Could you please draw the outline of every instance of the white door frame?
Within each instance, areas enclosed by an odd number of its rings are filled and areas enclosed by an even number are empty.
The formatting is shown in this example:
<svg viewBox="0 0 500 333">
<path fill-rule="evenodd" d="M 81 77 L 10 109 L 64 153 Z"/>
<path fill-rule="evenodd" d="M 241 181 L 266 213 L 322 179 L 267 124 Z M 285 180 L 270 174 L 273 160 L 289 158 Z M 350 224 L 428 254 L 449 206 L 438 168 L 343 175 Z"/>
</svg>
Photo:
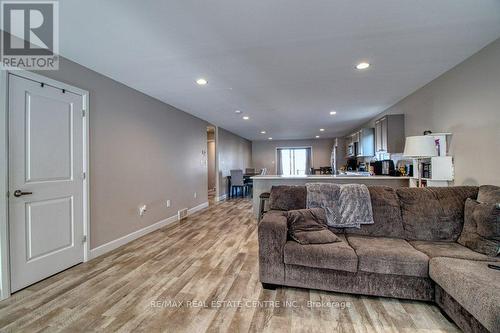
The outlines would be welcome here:
<svg viewBox="0 0 500 333">
<path fill-rule="evenodd" d="M 83 230 L 87 240 L 84 244 L 84 262 L 90 259 L 90 208 L 89 201 L 90 197 L 89 188 L 90 179 L 89 156 L 89 95 L 88 91 L 30 72 L 22 70 L 8 71 L 0 70 L 0 100 L 6 101 L 0 104 L 0 266 L 1 270 L 0 279 L 0 300 L 10 297 L 10 277 L 9 232 L 8 209 L 9 205 L 8 190 L 8 125 L 8 80 L 10 75 L 13 75 L 38 82 L 42 82 L 47 85 L 73 92 L 83 97 L 83 108 L 85 113 L 83 134 L 84 136 L 83 143 L 84 147 L 83 168 L 85 175 L 83 182 L 83 224 L 84 222 Z"/>
<path fill-rule="evenodd" d="M 218 159 L 219 150 L 218 146 L 219 146 L 218 132 L 219 132 L 218 128 L 219 127 L 214 125 L 215 130 L 214 130 L 215 150 L 215 179 L 216 187 L 215 202 L 220 201 L 219 171 L 219 157 Z"/>
</svg>

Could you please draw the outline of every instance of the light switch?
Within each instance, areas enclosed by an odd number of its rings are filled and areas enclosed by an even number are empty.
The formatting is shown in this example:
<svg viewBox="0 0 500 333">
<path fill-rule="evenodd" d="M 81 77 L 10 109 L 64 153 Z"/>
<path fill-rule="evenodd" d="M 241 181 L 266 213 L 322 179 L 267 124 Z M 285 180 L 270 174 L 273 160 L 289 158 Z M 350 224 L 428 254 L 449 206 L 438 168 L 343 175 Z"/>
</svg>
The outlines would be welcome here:
<svg viewBox="0 0 500 333">
<path fill-rule="evenodd" d="M 146 214 L 147 206 L 145 205 L 141 205 L 143 206 L 140 206 L 138 210 L 139 216 L 142 216 L 140 217 L 144 216 L 145 212 Z"/>
</svg>

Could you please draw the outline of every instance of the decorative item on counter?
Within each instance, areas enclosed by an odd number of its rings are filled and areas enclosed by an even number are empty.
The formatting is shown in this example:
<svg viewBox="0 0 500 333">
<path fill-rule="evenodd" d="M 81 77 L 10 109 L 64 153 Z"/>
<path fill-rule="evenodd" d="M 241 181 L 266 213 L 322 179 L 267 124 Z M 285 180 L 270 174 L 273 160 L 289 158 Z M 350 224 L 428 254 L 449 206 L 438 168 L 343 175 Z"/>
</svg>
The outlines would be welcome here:
<svg viewBox="0 0 500 333">
<path fill-rule="evenodd" d="M 441 152 L 440 145 L 440 140 L 441 139 L 437 138 L 436 137 L 435 142 L 437 154 L 437 156 L 440 156 L 440 150 Z"/>
<path fill-rule="evenodd" d="M 399 170 L 399 175 L 402 176 L 407 176 L 406 169 L 406 167 L 405 166 L 401 166 L 400 168 L 399 166 L 398 172 Z"/>
</svg>

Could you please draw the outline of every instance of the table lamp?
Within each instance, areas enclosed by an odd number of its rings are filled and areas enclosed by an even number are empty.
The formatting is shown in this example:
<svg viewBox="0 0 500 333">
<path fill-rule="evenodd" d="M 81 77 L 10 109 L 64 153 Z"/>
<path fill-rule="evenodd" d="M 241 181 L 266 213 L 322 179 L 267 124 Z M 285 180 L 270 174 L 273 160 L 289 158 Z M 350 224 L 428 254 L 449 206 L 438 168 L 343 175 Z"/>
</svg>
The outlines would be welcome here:
<svg viewBox="0 0 500 333">
<path fill-rule="evenodd" d="M 417 160 L 418 183 L 418 187 L 421 187 L 422 184 L 421 179 L 421 159 L 437 156 L 435 141 L 433 136 L 425 136 L 411 136 L 406 138 L 405 147 L 403 155 L 406 157 L 412 158 Z"/>
</svg>

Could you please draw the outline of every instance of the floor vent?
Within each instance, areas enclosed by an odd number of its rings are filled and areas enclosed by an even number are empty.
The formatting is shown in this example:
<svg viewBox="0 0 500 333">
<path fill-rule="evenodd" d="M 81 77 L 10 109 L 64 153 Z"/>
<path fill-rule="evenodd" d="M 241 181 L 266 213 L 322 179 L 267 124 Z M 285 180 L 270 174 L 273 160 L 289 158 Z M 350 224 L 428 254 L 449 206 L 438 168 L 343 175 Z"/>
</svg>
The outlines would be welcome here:
<svg viewBox="0 0 500 333">
<path fill-rule="evenodd" d="M 181 220 L 187 217 L 188 213 L 188 209 L 186 208 L 179 210 L 178 213 L 178 220 Z"/>
</svg>

